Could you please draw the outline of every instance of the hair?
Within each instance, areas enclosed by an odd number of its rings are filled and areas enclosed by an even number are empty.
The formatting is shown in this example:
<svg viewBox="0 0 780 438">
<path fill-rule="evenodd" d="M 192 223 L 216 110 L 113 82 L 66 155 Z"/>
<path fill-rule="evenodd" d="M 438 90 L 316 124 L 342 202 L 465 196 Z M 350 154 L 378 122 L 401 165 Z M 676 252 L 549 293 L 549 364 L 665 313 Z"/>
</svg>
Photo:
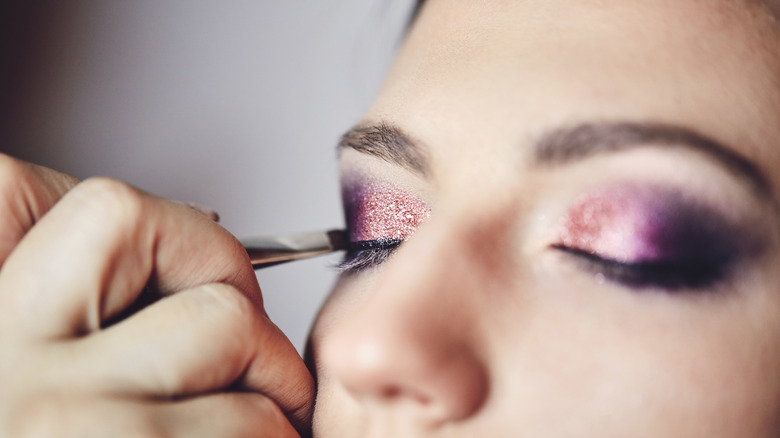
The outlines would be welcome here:
<svg viewBox="0 0 780 438">
<path fill-rule="evenodd" d="M 420 11 L 425 2 L 425 0 L 419 0 L 417 1 L 416 1 L 410 17 L 409 24 L 408 28 L 409 27 L 413 24 L 419 14 Z"/>
</svg>

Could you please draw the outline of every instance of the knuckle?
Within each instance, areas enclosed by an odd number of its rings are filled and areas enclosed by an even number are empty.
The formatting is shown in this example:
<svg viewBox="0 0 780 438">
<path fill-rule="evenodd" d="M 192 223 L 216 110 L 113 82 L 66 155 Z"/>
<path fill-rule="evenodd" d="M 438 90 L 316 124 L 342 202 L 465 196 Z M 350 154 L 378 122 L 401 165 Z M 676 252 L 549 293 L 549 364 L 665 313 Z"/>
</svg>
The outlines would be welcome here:
<svg viewBox="0 0 780 438">
<path fill-rule="evenodd" d="M 235 288 L 225 284 L 209 284 L 201 287 L 202 292 L 210 298 L 222 312 L 230 327 L 238 330 L 247 329 L 253 324 L 257 315 L 257 311 L 252 301 Z"/>
<path fill-rule="evenodd" d="M 27 164 L 21 161 L 4 154 L 0 153 L 0 195 L 5 199 L 13 199 L 18 191 L 23 190 L 32 182 L 32 173 Z"/>
<path fill-rule="evenodd" d="M 16 224 L 23 233 L 37 222 L 77 181 L 73 177 L 0 153 L 0 225 Z M 11 228 L 5 228 L 6 234 Z"/>
<path fill-rule="evenodd" d="M 3 187 L 16 185 L 21 180 L 28 177 L 29 171 L 28 167 L 25 163 L 6 154 L 0 153 L 0 185 Z"/>
<path fill-rule="evenodd" d="M 114 224 L 121 227 L 135 224 L 143 214 L 144 196 L 139 190 L 124 182 L 106 177 L 93 177 L 82 182 L 73 189 L 70 196 L 76 199 L 82 205 L 84 214 L 96 215 L 101 219 L 105 219 L 107 224 Z"/>
</svg>

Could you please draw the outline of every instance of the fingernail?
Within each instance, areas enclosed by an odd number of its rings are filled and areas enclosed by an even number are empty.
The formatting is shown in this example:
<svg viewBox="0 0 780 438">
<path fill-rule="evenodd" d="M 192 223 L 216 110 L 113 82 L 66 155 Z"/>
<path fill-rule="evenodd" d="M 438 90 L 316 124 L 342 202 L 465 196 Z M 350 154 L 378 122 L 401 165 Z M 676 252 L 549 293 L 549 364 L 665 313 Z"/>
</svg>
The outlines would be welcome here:
<svg viewBox="0 0 780 438">
<path fill-rule="evenodd" d="M 202 214 L 210 219 L 215 222 L 219 222 L 220 218 L 218 213 L 212 209 L 202 206 L 192 202 L 175 201 L 186 206 Z"/>
</svg>

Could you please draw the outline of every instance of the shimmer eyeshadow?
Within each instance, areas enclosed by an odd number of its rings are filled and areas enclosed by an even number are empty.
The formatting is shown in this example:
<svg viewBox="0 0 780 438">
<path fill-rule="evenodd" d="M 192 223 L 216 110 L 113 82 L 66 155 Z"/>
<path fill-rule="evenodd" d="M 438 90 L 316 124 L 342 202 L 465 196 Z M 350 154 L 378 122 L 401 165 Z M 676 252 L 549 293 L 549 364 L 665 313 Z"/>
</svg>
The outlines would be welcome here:
<svg viewBox="0 0 780 438">
<path fill-rule="evenodd" d="M 345 187 L 344 198 L 345 212 L 350 242 L 382 240 L 405 240 L 415 231 L 418 226 L 430 216 L 430 210 L 422 200 L 408 193 L 387 184 L 363 179 Z"/>
<path fill-rule="evenodd" d="M 559 247 L 597 256 L 614 262 L 630 264 L 682 264 L 696 266 L 726 265 L 743 247 L 738 229 L 713 208 L 685 197 L 678 190 L 665 187 L 628 185 L 601 190 L 579 199 L 559 223 Z"/>
</svg>

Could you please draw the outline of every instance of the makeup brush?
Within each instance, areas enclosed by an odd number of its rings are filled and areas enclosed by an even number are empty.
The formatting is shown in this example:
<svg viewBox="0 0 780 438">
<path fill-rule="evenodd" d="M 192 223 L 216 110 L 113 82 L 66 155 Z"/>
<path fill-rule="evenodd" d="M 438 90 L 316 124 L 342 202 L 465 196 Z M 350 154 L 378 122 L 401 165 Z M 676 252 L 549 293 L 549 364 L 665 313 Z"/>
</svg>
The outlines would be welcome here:
<svg viewBox="0 0 780 438">
<path fill-rule="evenodd" d="M 244 239 L 240 240 L 249 255 L 253 268 L 258 269 L 290 261 L 299 260 L 347 249 L 348 243 L 348 237 L 343 229 L 318 232 L 297 234 L 288 236 L 271 236 Z"/>
</svg>

